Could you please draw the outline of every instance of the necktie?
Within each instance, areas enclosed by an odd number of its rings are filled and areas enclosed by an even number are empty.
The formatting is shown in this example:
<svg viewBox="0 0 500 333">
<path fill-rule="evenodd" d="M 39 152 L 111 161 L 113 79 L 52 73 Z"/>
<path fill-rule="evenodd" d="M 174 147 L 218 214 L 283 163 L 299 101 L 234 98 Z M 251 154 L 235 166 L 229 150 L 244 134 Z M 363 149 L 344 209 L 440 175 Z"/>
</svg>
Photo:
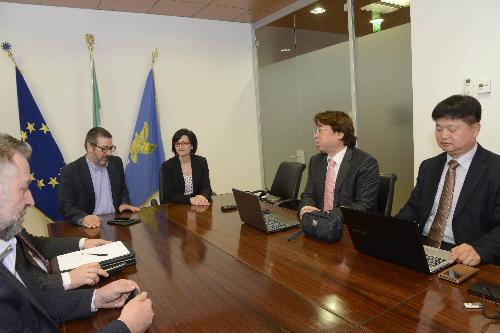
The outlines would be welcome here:
<svg viewBox="0 0 500 333">
<path fill-rule="evenodd" d="M 436 214 L 432 223 L 427 239 L 427 245 L 437 248 L 440 248 L 443 236 L 452 202 L 456 175 L 456 169 L 459 163 L 453 159 L 448 162 L 448 169 L 446 174 L 444 183 Z"/>
<path fill-rule="evenodd" d="M 326 176 L 325 180 L 323 208 L 324 211 L 328 211 L 333 209 L 334 205 L 334 195 L 335 179 L 335 175 L 334 168 L 335 162 L 331 157 L 328 161 Z"/>
<path fill-rule="evenodd" d="M 27 252 L 34 258 L 36 258 L 40 260 L 45 266 L 46 267 L 49 274 L 52 272 L 51 266 L 49 260 L 42 255 L 21 232 L 17 236 L 18 239 L 26 252 Z"/>
</svg>

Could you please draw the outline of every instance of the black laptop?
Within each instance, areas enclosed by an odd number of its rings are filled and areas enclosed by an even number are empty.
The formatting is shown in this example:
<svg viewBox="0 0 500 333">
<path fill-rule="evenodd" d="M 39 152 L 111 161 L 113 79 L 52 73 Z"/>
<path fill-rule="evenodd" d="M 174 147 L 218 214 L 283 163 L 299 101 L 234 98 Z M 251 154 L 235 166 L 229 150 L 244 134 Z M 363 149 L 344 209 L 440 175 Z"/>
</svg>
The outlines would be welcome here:
<svg viewBox="0 0 500 333">
<path fill-rule="evenodd" d="M 343 207 L 341 207 L 342 213 L 354 246 L 359 252 L 414 269 L 426 273 L 434 273 L 451 264 L 449 260 L 451 252 L 423 245 L 419 229 L 417 223 L 410 221 L 401 220 L 394 217 L 359 211 Z"/>
<path fill-rule="evenodd" d="M 242 191 L 236 189 L 232 189 L 235 200 L 241 220 L 250 225 L 267 233 L 272 233 L 288 229 L 299 225 L 300 223 L 296 220 L 288 219 L 278 214 L 264 210 L 262 208 L 258 197 L 251 193 Z"/>
</svg>

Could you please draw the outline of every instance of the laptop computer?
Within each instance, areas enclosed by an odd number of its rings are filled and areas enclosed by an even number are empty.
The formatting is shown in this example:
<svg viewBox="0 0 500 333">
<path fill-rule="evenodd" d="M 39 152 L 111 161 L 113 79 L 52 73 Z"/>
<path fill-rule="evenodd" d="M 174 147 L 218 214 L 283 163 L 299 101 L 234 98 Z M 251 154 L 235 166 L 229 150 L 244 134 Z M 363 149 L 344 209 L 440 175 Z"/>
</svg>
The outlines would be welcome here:
<svg viewBox="0 0 500 333">
<path fill-rule="evenodd" d="M 232 190 L 241 220 L 250 225 L 267 233 L 272 233 L 288 229 L 299 225 L 300 223 L 296 220 L 288 219 L 278 214 L 264 210 L 262 208 L 258 197 L 250 193 L 238 190 L 233 188 Z"/>
<path fill-rule="evenodd" d="M 403 220 L 393 217 L 359 211 L 343 207 L 341 207 L 342 213 L 354 246 L 359 252 L 414 269 L 426 273 L 434 273 L 451 264 L 449 259 L 451 252 L 423 245 L 419 229 L 417 223 Z"/>
</svg>

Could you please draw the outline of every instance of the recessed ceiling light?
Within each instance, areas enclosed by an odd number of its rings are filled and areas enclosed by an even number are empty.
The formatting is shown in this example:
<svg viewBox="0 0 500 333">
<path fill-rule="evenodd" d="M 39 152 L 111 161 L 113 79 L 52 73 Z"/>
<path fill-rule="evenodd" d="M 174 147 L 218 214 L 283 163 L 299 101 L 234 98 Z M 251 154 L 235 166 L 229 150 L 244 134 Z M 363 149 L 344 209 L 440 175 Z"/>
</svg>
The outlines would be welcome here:
<svg viewBox="0 0 500 333">
<path fill-rule="evenodd" d="M 325 9 L 321 7 L 315 7 L 314 9 L 310 10 L 310 13 L 315 14 L 321 14 L 327 11 L 325 10 L 327 9 Z"/>
<path fill-rule="evenodd" d="M 292 50 L 289 48 L 285 48 L 281 49 L 281 52 L 289 52 Z"/>
</svg>

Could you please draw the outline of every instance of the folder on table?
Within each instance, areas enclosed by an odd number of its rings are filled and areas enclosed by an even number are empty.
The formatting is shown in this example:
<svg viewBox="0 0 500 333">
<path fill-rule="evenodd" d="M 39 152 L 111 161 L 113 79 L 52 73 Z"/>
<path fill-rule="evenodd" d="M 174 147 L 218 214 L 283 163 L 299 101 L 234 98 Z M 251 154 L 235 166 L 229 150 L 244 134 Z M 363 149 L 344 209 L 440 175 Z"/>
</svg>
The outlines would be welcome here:
<svg viewBox="0 0 500 333">
<path fill-rule="evenodd" d="M 102 269 L 106 270 L 108 273 L 119 270 L 126 266 L 132 265 L 136 263 L 135 257 L 135 253 L 119 240 L 114 242 L 96 247 L 73 252 L 58 256 L 55 261 L 53 266 L 58 267 L 60 272 L 64 272 L 69 271 L 81 265 L 94 262 L 99 262 Z"/>
</svg>

